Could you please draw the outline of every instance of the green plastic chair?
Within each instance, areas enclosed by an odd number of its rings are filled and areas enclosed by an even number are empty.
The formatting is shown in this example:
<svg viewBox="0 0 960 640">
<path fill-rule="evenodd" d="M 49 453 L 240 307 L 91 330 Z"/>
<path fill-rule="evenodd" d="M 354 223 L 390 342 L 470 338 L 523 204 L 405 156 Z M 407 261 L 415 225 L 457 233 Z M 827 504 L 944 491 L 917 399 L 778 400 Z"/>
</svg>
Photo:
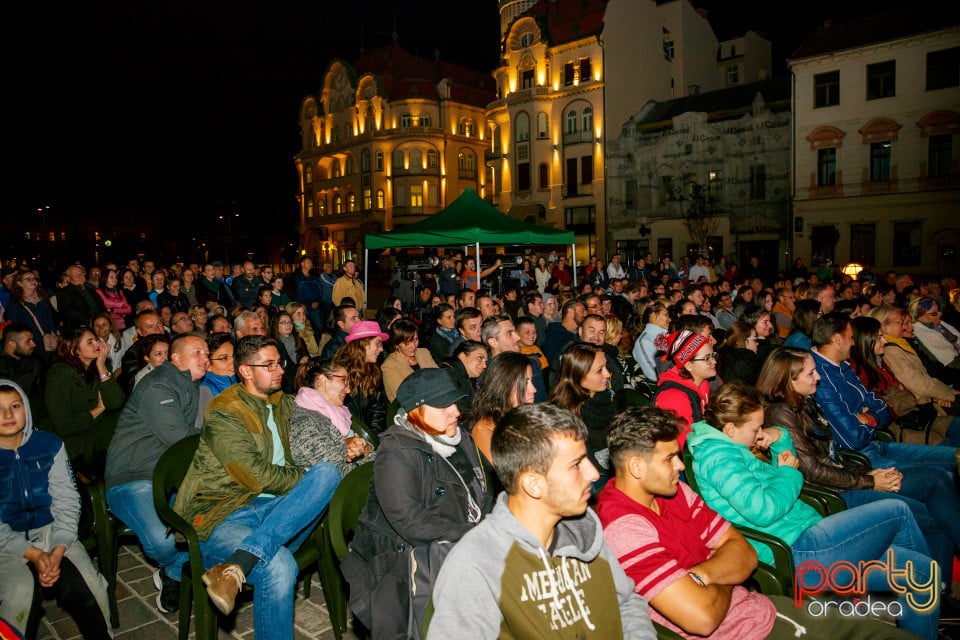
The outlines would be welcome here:
<svg viewBox="0 0 960 640">
<path fill-rule="evenodd" d="M 171 446 L 159 459 L 154 470 L 153 481 L 154 504 L 160 518 L 173 529 L 186 538 L 189 560 L 183 565 L 179 615 L 179 640 L 187 640 L 189 633 L 190 617 L 193 612 L 197 640 L 217 640 L 218 613 L 209 601 L 202 579 L 204 571 L 199 539 L 195 529 L 171 508 L 171 499 L 178 489 L 190 466 L 200 441 L 200 434 L 187 437 Z M 301 573 L 320 559 L 320 551 L 313 541 L 315 537 L 315 531 L 294 554 Z M 303 589 L 305 596 L 309 597 L 309 574 Z"/>
<path fill-rule="evenodd" d="M 360 515 L 366 505 L 374 472 L 374 463 L 368 462 L 350 471 L 344 478 L 334 494 L 328 509 L 326 517 L 320 528 L 320 538 L 317 542 L 320 549 L 320 567 L 321 581 L 328 611 L 336 640 L 341 640 L 347 628 L 348 618 L 347 585 L 339 569 L 339 565 L 349 553 L 349 544 L 357 528 Z"/>
<path fill-rule="evenodd" d="M 765 544 L 771 551 L 774 558 L 774 565 L 760 562 L 747 582 L 747 587 L 753 587 L 766 595 L 779 595 L 789 597 L 793 596 L 794 565 L 791 548 L 779 538 L 742 525 L 733 525 L 746 539 Z M 702 495 L 699 488 L 694 471 L 693 456 L 686 442 L 683 451 L 683 457 L 687 484 L 698 494 Z"/>
</svg>

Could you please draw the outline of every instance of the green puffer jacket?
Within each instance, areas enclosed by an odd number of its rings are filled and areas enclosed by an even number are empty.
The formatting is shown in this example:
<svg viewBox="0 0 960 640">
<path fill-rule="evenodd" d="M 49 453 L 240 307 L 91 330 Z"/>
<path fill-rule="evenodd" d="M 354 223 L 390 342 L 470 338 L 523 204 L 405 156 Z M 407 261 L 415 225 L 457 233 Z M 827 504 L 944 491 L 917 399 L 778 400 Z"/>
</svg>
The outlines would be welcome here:
<svg viewBox="0 0 960 640">
<path fill-rule="evenodd" d="M 776 536 L 790 546 L 807 528 L 819 522 L 821 516 L 811 507 L 799 499 L 804 477 L 796 468 L 775 466 L 777 457 L 784 449 L 795 453 L 789 434 L 779 426 L 783 435 L 770 447 L 773 463 L 764 462 L 755 457 L 748 447 L 735 442 L 722 432 L 702 420 L 694 424 L 686 441 L 694 457 L 693 470 L 702 496 L 707 505 L 733 524 L 746 526 Z M 773 563 L 772 553 L 764 544 L 750 542 L 757 551 L 760 562 Z"/>
<path fill-rule="evenodd" d="M 250 394 L 240 383 L 223 391 L 210 402 L 202 429 L 199 447 L 177 495 L 173 509 L 194 526 L 200 539 L 205 541 L 216 526 L 234 511 L 246 505 L 263 492 L 281 496 L 293 488 L 304 474 L 304 470 L 293 463 L 289 447 L 289 418 L 294 405 L 294 397 L 280 392 L 273 393 L 269 399 L 284 448 L 286 466 L 273 465 L 273 438 L 263 427 L 268 422 L 267 402 Z"/>
</svg>

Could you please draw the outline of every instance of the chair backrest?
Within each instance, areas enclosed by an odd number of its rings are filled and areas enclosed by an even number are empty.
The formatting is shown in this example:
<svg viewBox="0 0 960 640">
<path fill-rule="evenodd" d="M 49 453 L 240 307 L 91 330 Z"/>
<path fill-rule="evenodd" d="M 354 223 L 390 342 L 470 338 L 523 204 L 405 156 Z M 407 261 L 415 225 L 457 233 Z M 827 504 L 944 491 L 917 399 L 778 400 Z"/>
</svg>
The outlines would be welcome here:
<svg viewBox="0 0 960 640">
<path fill-rule="evenodd" d="M 178 489 L 192 462 L 200 441 L 200 434 L 184 438 L 171 446 L 159 459 L 156 464 L 153 475 L 153 486 L 154 504 L 160 518 L 175 529 L 186 535 L 190 533 L 195 534 L 191 525 L 172 509 L 170 505 L 170 499 Z"/>
<path fill-rule="evenodd" d="M 357 467 L 348 473 L 342 480 L 334 494 L 329 505 L 325 524 L 334 553 L 341 562 L 349 551 L 348 546 L 357 527 L 360 515 L 366 505 L 374 472 L 374 462 L 368 462 Z"/>
</svg>

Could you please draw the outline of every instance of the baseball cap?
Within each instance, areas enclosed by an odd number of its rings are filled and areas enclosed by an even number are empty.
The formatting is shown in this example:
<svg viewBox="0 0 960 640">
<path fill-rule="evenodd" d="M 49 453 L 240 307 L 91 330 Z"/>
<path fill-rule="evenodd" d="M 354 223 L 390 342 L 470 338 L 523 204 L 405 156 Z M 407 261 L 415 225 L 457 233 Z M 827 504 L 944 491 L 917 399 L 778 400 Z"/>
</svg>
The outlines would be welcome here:
<svg viewBox="0 0 960 640">
<path fill-rule="evenodd" d="M 410 411 L 422 405 L 438 408 L 445 408 L 467 396 L 453 384 L 452 380 L 445 370 L 437 368 L 428 368 L 415 371 L 405 379 L 399 386 L 396 397 L 403 410 Z"/>
</svg>

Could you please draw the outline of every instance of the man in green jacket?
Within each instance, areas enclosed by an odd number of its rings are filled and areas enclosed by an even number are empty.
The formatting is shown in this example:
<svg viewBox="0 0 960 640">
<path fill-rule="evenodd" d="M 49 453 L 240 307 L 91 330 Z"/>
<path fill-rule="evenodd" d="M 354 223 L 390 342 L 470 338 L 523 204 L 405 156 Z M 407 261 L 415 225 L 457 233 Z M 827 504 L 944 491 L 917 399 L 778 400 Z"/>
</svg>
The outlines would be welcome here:
<svg viewBox="0 0 960 640">
<path fill-rule="evenodd" d="M 198 449 L 178 492 L 174 509 L 194 526 L 200 538 L 204 565 L 213 567 L 202 576 L 212 601 L 223 613 L 230 613 L 242 584 L 247 581 L 254 585 L 254 624 L 256 637 L 282 639 L 293 638 L 293 599 L 298 568 L 293 554 L 315 527 L 339 483 L 341 474 L 333 465 L 322 463 L 306 471 L 292 462 L 289 446 L 289 417 L 295 400 L 281 391 L 283 365 L 274 339 L 253 335 L 239 340 L 234 354 L 240 383 L 221 392 L 208 406 Z"/>
</svg>

